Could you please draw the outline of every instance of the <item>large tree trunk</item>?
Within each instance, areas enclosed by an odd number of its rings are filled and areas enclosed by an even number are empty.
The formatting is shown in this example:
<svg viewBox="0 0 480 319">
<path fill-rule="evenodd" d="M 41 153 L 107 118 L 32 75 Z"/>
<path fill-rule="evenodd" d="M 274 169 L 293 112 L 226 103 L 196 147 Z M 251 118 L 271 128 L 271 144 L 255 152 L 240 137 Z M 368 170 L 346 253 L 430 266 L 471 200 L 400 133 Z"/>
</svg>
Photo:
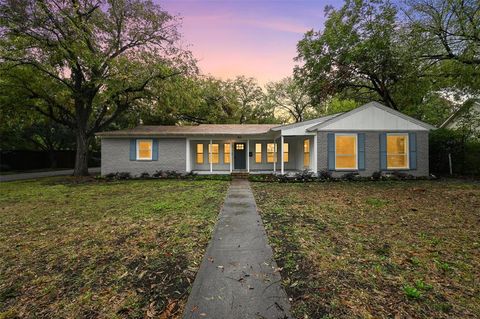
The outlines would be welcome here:
<svg viewBox="0 0 480 319">
<path fill-rule="evenodd" d="M 74 176 L 89 176 L 88 169 L 88 155 L 89 149 L 90 139 L 84 131 L 77 130 L 76 135 L 76 156 L 75 161 Z"/>
</svg>

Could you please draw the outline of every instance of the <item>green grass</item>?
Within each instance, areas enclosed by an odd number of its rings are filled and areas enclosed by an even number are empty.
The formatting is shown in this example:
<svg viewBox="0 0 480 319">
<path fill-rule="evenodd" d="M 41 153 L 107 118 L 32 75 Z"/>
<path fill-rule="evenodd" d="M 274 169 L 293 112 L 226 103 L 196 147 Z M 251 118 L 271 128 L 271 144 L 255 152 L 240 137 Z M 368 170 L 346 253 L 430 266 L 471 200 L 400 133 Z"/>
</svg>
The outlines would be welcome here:
<svg viewBox="0 0 480 319">
<path fill-rule="evenodd" d="M 323 183 L 291 184 L 269 183 L 252 183 L 256 199 L 283 278 L 283 283 L 292 302 L 292 312 L 298 318 L 478 318 L 480 310 L 480 184 L 464 182 L 415 181 L 399 182 Z"/>
<path fill-rule="evenodd" d="M 108 182 L 89 179 L 83 180 L 62 177 L 0 184 L 0 318 L 144 318 L 148 314 L 157 317 L 162 314 L 174 317 L 181 313 L 190 287 L 202 257 L 217 215 L 224 198 L 228 183 L 224 181 L 194 181 L 160 180 Z"/>
</svg>

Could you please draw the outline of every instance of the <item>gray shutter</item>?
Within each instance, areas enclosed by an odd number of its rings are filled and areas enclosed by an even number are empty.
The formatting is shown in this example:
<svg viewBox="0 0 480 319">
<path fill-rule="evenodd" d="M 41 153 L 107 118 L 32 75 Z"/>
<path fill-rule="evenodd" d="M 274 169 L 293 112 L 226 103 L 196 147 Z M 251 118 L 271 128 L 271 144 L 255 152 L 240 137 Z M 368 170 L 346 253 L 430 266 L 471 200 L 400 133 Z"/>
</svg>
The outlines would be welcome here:
<svg viewBox="0 0 480 319">
<path fill-rule="evenodd" d="M 417 169 L 417 148 L 416 133 L 412 132 L 410 133 L 409 134 L 409 168 L 412 169 Z"/>
<path fill-rule="evenodd" d="M 135 161 L 136 159 L 136 139 L 131 139 L 130 142 L 130 161 Z"/>
<path fill-rule="evenodd" d="M 365 170 L 365 133 L 358 133 L 357 138 L 358 136 L 358 169 L 361 170 Z"/>
<path fill-rule="evenodd" d="M 379 137 L 380 139 L 380 169 L 382 170 L 386 170 L 387 168 L 387 152 L 386 133 L 380 133 Z"/>
<path fill-rule="evenodd" d="M 327 136 L 327 140 L 328 160 L 328 169 L 331 170 L 335 170 L 335 138 L 334 133 L 328 133 Z"/>
<path fill-rule="evenodd" d="M 158 139 L 153 139 L 152 144 L 152 160 L 154 161 L 158 161 Z"/>
</svg>

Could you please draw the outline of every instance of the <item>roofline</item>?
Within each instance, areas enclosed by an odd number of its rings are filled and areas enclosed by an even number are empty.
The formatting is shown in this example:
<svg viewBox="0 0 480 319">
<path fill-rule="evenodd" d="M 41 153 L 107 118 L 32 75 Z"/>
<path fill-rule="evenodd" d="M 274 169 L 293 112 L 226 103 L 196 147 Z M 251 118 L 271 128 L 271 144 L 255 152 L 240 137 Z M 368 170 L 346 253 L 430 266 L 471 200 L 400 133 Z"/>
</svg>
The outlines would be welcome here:
<svg viewBox="0 0 480 319">
<path fill-rule="evenodd" d="M 359 107 L 348 112 L 343 113 L 338 116 L 332 118 L 327 120 L 326 121 L 314 126 L 307 129 L 307 131 L 312 131 L 317 130 L 326 126 L 330 124 L 334 123 L 351 115 L 361 111 L 369 107 L 374 106 L 379 108 L 394 115 L 396 115 L 406 120 L 430 130 L 436 129 L 436 127 L 422 121 L 416 119 L 398 111 L 388 107 L 378 102 L 373 101 L 365 104 Z"/>
<path fill-rule="evenodd" d="M 114 138 L 137 137 L 184 137 L 207 136 L 248 136 L 269 135 L 267 134 L 273 135 L 271 130 L 268 131 L 259 133 L 260 132 L 252 133 L 167 133 L 149 132 L 147 133 L 135 132 L 115 133 L 119 131 L 103 132 L 99 132 L 94 135 L 103 138 Z"/>
<path fill-rule="evenodd" d="M 344 112 L 339 112 L 341 113 L 336 113 L 327 115 L 320 117 L 295 123 L 287 124 L 282 125 L 271 128 L 272 131 L 278 131 L 284 129 L 288 129 L 297 127 L 305 125 L 307 125 L 311 122 L 314 122 L 326 117 L 330 117 L 332 118 L 337 116 L 343 113 Z"/>
<path fill-rule="evenodd" d="M 440 128 L 444 128 L 449 124 L 462 113 L 468 109 L 473 108 L 473 106 L 477 105 L 480 106 L 480 102 L 475 102 L 471 105 L 465 104 L 452 114 L 438 127 Z"/>
</svg>

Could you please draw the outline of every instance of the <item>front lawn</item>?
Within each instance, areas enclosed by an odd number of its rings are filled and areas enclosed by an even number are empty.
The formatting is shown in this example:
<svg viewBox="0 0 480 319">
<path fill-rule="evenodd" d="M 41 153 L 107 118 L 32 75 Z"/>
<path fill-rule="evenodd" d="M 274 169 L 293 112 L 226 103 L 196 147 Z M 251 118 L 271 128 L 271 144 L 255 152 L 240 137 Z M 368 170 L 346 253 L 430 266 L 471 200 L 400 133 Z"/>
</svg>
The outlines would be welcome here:
<svg viewBox="0 0 480 319">
<path fill-rule="evenodd" d="M 88 179 L 78 182 L 72 178 L 63 177 L 28 181 L 0 183 L 0 318 L 159 318 L 176 317 L 181 313 L 225 195 L 228 183 L 224 181 L 193 181 L 159 180 L 108 182 Z"/>
<path fill-rule="evenodd" d="M 480 185 L 463 182 L 412 181 L 408 182 L 344 182 L 296 184 L 266 183 L 252 183 L 252 187 L 282 274 L 287 293 L 291 297 L 295 318 L 477 318 L 480 313 Z"/>
</svg>

